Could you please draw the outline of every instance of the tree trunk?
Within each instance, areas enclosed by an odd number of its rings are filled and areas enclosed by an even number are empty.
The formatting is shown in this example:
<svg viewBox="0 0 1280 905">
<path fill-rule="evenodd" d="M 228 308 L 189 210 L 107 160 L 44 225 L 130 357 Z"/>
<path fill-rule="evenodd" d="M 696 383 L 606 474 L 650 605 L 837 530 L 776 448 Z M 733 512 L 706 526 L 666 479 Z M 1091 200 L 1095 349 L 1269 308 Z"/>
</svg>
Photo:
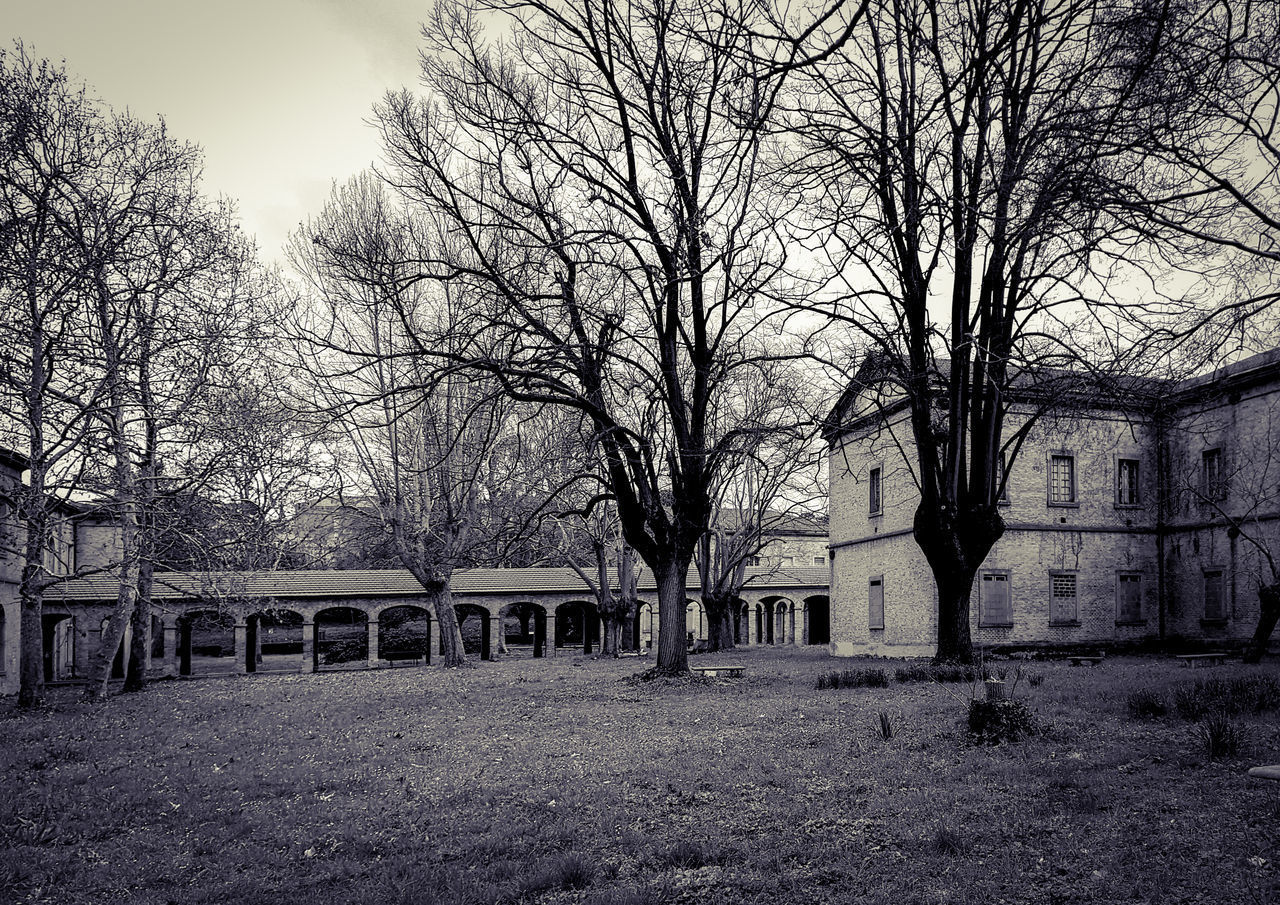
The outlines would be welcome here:
<svg viewBox="0 0 1280 905">
<path fill-rule="evenodd" d="M 922 502 L 915 515 L 914 535 L 931 568 L 938 594 L 937 643 L 935 662 L 972 663 L 974 655 L 970 626 L 970 605 L 973 582 L 978 569 L 1004 530 L 1004 523 L 998 512 L 973 509 L 960 515 L 928 511 Z"/>
<path fill-rule="evenodd" d="M 1253 636 L 1245 647 L 1243 658 L 1244 663 L 1259 663 L 1266 652 L 1270 638 L 1280 617 L 1280 581 L 1259 588 L 1260 609 L 1259 620 Z"/>
<path fill-rule="evenodd" d="M 448 667 L 468 666 L 468 662 L 456 614 L 452 601 L 452 593 L 449 585 L 446 581 L 437 591 L 428 590 L 429 596 L 433 598 L 433 604 L 438 622 L 441 650 L 441 665 Z"/>
<path fill-rule="evenodd" d="M 708 651 L 732 650 L 736 647 L 731 616 L 732 609 L 731 600 L 715 595 L 704 595 L 702 599 L 708 622 Z"/>
<path fill-rule="evenodd" d="M 43 585 L 38 566 L 33 569 L 29 561 L 24 566 L 20 589 L 20 680 L 18 705 L 25 708 L 38 706 L 43 701 L 44 687 L 43 634 L 42 616 L 43 612 Z"/>
<path fill-rule="evenodd" d="M 123 690 L 128 693 L 142 690 L 146 683 L 146 669 L 149 659 L 151 644 L 151 598 L 153 583 L 153 564 L 147 559 L 140 563 L 138 571 L 137 597 L 132 616 L 132 635 Z"/>
<path fill-rule="evenodd" d="M 654 671 L 660 674 L 675 675 L 688 673 L 688 653 L 686 643 L 686 587 L 688 559 L 682 564 L 670 564 L 661 571 L 655 569 L 659 608 L 659 635 L 657 659 Z"/>
</svg>

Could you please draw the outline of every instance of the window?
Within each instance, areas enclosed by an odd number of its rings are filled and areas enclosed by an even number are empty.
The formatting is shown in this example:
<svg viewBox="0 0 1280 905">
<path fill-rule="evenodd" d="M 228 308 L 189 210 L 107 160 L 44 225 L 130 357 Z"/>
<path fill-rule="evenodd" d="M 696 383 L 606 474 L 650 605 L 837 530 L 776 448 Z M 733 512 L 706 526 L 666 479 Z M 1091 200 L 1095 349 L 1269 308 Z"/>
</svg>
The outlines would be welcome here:
<svg viewBox="0 0 1280 905">
<path fill-rule="evenodd" d="M 1216 621 L 1226 619 L 1223 576 L 1222 570 L 1205 570 L 1204 575 L 1204 619 Z"/>
<path fill-rule="evenodd" d="M 1135 459 L 1121 458 L 1117 460 L 1117 492 L 1116 501 L 1119 506 L 1138 506 L 1141 502 L 1140 485 L 1139 481 L 1140 469 L 1139 461 Z"/>
<path fill-rule="evenodd" d="M 1117 577 L 1117 623 L 1139 623 L 1143 621 L 1142 608 L 1142 580 L 1140 574 L 1132 573 L 1120 573 Z"/>
<path fill-rule="evenodd" d="M 821 556 L 813 556 L 812 561 L 814 566 L 822 566 L 826 565 L 826 558 Z"/>
<path fill-rule="evenodd" d="M 778 559 L 778 566 L 783 567 L 792 567 L 794 564 L 794 557 L 790 556 L 780 556 Z"/>
<path fill-rule="evenodd" d="M 747 566 L 752 567 L 757 567 L 761 565 L 761 557 L 757 555 L 748 557 L 746 562 Z"/>
<path fill-rule="evenodd" d="M 1051 572 L 1050 577 L 1050 599 L 1049 616 L 1051 624 L 1072 624 L 1078 622 L 1077 593 L 1077 575 L 1073 572 Z"/>
<path fill-rule="evenodd" d="M 872 576 L 869 581 L 869 629 L 874 630 L 881 630 L 885 629 L 884 611 L 883 576 Z"/>
<path fill-rule="evenodd" d="M 1003 453 L 997 457 L 996 464 L 996 472 L 995 477 L 997 494 L 996 499 L 997 503 L 1006 504 L 1010 502 L 1006 475 L 1007 467 Z"/>
<path fill-rule="evenodd" d="M 980 594 L 980 625 L 995 626 L 1006 626 L 1012 624 L 1012 611 L 1009 590 L 1009 577 L 1007 572 L 987 572 L 982 574 Z"/>
<path fill-rule="evenodd" d="M 1212 500 L 1221 499 L 1225 494 L 1221 449 L 1216 448 L 1205 450 L 1202 454 L 1201 470 L 1202 492 L 1205 498 Z"/>
<path fill-rule="evenodd" d="M 1053 454 L 1050 458 L 1050 486 L 1049 501 L 1051 505 L 1072 505 L 1076 503 L 1076 492 L 1074 466 L 1074 456 L 1070 454 Z"/>
<path fill-rule="evenodd" d="M 882 473 L 880 467 L 873 467 L 869 473 L 869 515 L 876 515 L 881 514 L 883 510 L 882 491 Z"/>
</svg>

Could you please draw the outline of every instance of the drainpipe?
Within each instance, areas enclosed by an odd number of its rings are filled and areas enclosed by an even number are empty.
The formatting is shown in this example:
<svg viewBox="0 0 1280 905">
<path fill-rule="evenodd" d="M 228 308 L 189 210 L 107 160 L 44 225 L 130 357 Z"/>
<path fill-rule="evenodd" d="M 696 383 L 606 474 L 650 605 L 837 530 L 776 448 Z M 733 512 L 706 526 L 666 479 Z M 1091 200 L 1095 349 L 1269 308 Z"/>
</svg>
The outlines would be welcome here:
<svg viewBox="0 0 1280 905">
<path fill-rule="evenodd" d="M 1162 644 L 1166 641 L 1169 587 L 1166 565 L 1166 538 L 1168 531 L 1167 509 L 1170 504 L 1169 458 L 1167 446 L 1168 437 L 1164 407 L 1157 407 L 1155 420 L 1157 497 L 1156 514 L 1157 577 L 1158 626 L 1159 638 Z"/>
</svg>

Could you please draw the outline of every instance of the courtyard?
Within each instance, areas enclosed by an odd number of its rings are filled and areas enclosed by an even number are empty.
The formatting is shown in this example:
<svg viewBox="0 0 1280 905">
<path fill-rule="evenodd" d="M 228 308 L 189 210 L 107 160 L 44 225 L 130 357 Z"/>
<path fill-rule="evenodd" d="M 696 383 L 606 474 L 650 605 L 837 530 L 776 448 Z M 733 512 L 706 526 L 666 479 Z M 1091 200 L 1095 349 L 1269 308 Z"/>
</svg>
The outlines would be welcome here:
<svg viewBox="0 0 1280 905">
<path fill-rule="evenodd" d="M 1280 893 L 1280 784 L 1247 778 L 1246 767 L 1280 760 L 1280 729 L 1274 712 L 1235 720 L 1241 739 L 1236 755 L 1210 760 L 1201 724 L 1169 716 L 1140 720 L 1129 713 L 1129 693 L 1142 688 L 1166 695 L 1198 679 L 1280 675 L 1276 663 L 1188 671 L 1170 658 L 1110 658 L 1096 668 L 1072 668 L 1065 662 L 994 662 L 1045 728 L 1024 741 L 994 746 L 972 744 L 965 730 L 966 704 L 980 687 L 894 681 L 899 662 L 833 660 L 818 650 L 760 648 L 693 658 L 693 664 L 741 663 L 745 678 L 638 681 L 647 659 L 506 659 L 468 669 L 412 668 L 354 673 L 263 675 L 160 682 L 97 707 L 80 701 L 78 688 L 53 689 L 48 706 L 34 712 L 0 711 L 0 890 L 14 903 L 325 903 L 622 903 L 1265 902 Z M 819 677 L 844 669 L 884 669 L 888 687 L 814 689 Z"/>
</svg>

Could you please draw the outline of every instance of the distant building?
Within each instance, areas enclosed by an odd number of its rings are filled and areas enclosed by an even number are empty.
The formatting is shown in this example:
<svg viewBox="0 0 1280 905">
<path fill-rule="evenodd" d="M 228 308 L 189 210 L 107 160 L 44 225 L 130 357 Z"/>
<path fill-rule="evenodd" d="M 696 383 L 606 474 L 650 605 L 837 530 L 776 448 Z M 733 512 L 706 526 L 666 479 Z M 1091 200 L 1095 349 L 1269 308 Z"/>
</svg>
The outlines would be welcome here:
<svg viewBox="0 0 1280 905">
<path fill-rule="evenodd" d="M 1247 640 L 1257 623 L 1259 582 L 1271 580 L 1266 558 L 1228 521 L 1244 519 L 1249 534 L 1280 555 L 1280 349 L 1192 379 L 1159 385 L 1138 411 L 1100 404 L 1047 416 L 1032 428 L 1009 474 L 1003 512 L 1007 528 L 983 564 L 974 582 L 970 619 L 975 642 L 985 645 L 1066 645 L 1186 638 L 1226 643 Z M 832 651 L 841 655 L 931 656 L 937 639 L 937 594 L 930 569 L 911 532 L 919 496 L 912 475 L 916 465 L 906 403 L 888 404 L 850 391 L 834 411 L 830 430 Z M 1029 408 L 1013 401 L 1006 434 L 1025 422 Z"/>
</svg>

